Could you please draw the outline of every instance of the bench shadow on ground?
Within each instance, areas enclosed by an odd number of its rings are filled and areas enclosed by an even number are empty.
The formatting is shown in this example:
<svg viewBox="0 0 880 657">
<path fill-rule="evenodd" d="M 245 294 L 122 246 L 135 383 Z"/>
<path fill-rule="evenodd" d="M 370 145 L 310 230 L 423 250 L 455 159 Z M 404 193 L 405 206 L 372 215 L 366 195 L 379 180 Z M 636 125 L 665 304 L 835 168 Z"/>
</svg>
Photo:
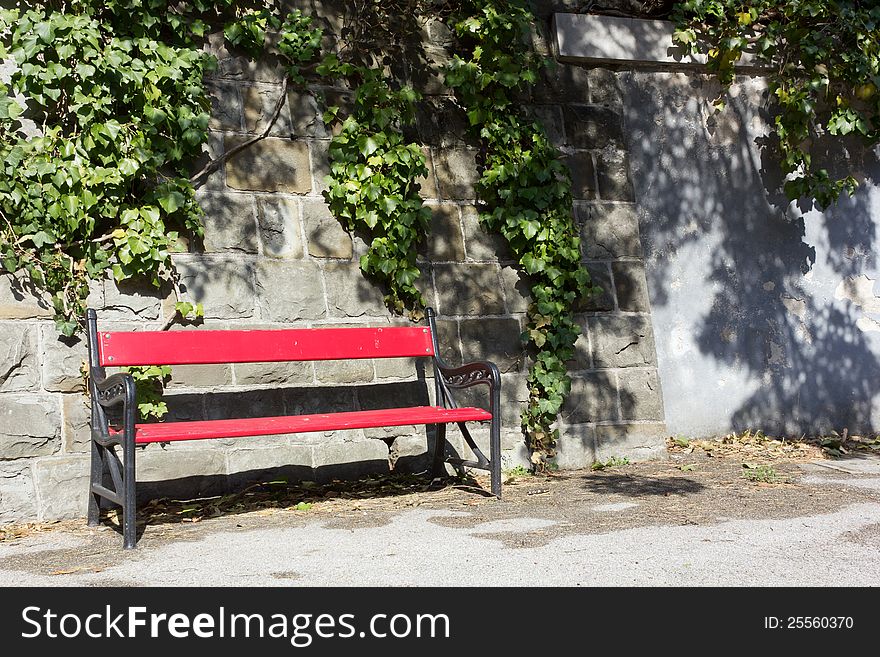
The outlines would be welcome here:
<svg viewBox="0 0 880 657">
<path fill-rule="evenodd" d="M 606 473 L 588 475 L 584 477 L 584 487 L 591 492 L 601 495 L 616 494 L 628 497 L 639 497 L 695 494 L 704 490 L 706 486 L 692 479 L 684 477 L 653 477 L 629 474 Z"/>
</svg>

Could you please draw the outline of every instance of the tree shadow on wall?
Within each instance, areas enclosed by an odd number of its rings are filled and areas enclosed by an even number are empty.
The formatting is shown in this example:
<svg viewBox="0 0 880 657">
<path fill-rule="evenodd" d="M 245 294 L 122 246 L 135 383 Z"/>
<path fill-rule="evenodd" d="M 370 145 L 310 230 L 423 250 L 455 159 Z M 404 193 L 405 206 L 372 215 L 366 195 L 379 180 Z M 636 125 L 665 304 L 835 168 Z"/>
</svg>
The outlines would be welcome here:
<svg viewBox="0 0 880 657">
<path fill-rule="evenodd" d="M 737 381 L 746 380 L 751 393 L 732 390 L 725 402 L 731 428 L 741 430 L 752 427 L 785 434 L 814 434 L 847 427 L 852 431 L 872 430 L 871 412 L 880 366 L 870 337 L 856 326 L 862 311 L 853 303 L 833 299 L 842 280 L 873 269 L 876 232 L 866 188 L 823 214 L 791 207 L 779 190 L 782 179 L 772 144 L 757 128 L 772 117 L 755 113 L 756 80 L 745 80 L 722 114 L 710 115 L 705 109 L 717 90 L 716 83 L 692 74 L 655 74 L 664 78 L 652 80 L 647 74 L 626 74 L 626 109 L 643 242 L 655 316 L 666 315 L 667 342 L 676 340 L 673 324 L 682 316 L 698 351 Z M 682 346 L 667 364 L 666 375 L 691 381 L 663 385 L 668 396 L 693 385 L 692 377 L 711 376 L 709 365 L 690 358 Z M 862 147 L 859 161 L 848 160 L 869 185 L 880 171 L 876 159 Z M 760 161 L 755 155 L 754 140 L 761 146 Z M 708 389 L 717 382 L 701 382 Z"/>
</svg>

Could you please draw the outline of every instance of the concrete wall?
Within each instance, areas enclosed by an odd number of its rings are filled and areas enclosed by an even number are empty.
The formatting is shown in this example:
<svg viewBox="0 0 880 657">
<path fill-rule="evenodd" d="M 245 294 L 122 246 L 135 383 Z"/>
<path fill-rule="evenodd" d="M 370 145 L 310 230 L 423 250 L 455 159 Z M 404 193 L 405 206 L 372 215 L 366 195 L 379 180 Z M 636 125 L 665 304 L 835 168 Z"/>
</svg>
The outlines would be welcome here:
<svg viewBox="0 0 880 657">
<path fill-rule="evenodd" d="M 589 66 L 614 60 L 623 97 L 624 127 L 645 261 L 667 425 L 670 432 L 690 436 L 716 435 L 749 428 L 791 435 L 873 431 L 880 427 L 880 405 L 876 384 L 880 370 L 880 303 L 877 296 L 878 263 L 874 254 L 880 217 L 880 164 L 877 153 L 856 142 L 816 144 L 816 152 L 826 152 L 832 174 L 852 173 L 863 183 L 854 199 L 844 198 L 827 212 L 789 203 L 779 191 L 782 180 L 768 127 L 766 83 L 760 76 L 741 76 L 730 91 L 725 111 L 717 114 L 710 108 L 719 86 L 697 68 L 669 61 L 668 27 L 596 17 L 568 16 L 556 22 L 558 45 L 569 61 Z M 633 32 L 660 35 L 663 44 L 646 44 L 633 39 Z M 595 39 L 601 33 L 605 41 L 597 49 Z"/>
<path fill-rule="evenodd" d="M 383 307 L 381 290 L 361 275 L 357 260 L 366 247 L 362 240 L 345 232 L 329 213 L 321 196 L 330 136 L 320 118 L 322 107 L 312 94 L 290 90 L 279 121 L 268 138 L 231 159 L 197 191 L 206 213 L 204 249 L 174 257 L 186 293 L 206 307 L 203 328 L 270 328 L 400 323 Z M 621 94 L 616 77 L 607 70 L 561 65 L 541 83 L 530 101 L 565 154 L 574 179 L 574 211 L 584 238 L 582 258 L 605 293 L 580 303 L 578 318 L 584 330 L 573 365 L 573 391 L 562 416 L 558 466 L 576 468 L 613 455 L 645 458 L 663 454 L 665 428 L 633 185 L 628 169 Z M 430 54 L 396 63 L 425 95 L 412 136 L 424 145 L 429 171 L 421 190 L 433 213 L 430 238 L 420 257 L 426 301 L 438 310 L 441 348 L 449 362 L 490 358 L 502 368 L 504 467 L 527 462 L 519 425 L 529 361 L 519 342 L 529 297 L 502 243 L 479 227 L 474 201 L 475 145 L 464 135 L 466 119 L 438 83 L 439 70 L 448 58 L 449 34 L 437 23 L 425 25 L 417 52 Z M 80 369 L 86 357 L 84 339 L 60 340 L 44 303 L 17 289 L 12 276 L 0 276 L 0 523 L 84 515 L 88 470 L 88 410 Z M 317 480 L 399 469 L 424 470 L 431 440 L 423 426 L 148 446 L 137 455 L 143 495 L 213 495 L 268 475 Z M 167 396 L 171 420 L 299 413 L 426 403 L 431 393 L 431 368 L 405 361 L 356 361 L 329 363 L 176 366 Z M 217 46 L 220 68 L 209 87 L 213 102 L 210 149 L 215 155 L 261 130 L 281 90 L 281 71 L 269 61 L 254 65 Z M 156 329 L 170 313 L 174 302 L 165 291 L 103 281 L 94 286 L 91 300 L 103 329 Z M 313 0 L 303 4 L 327 26 L 339 28 L 339 8 Z M 345 89 L 314 88 L 315 95 L 344 100 Z M 551 5 L 541 9 L 542 24 L 549 25 Z M 461 401 L 486 404 L 478 397 Z"/>
</svg>

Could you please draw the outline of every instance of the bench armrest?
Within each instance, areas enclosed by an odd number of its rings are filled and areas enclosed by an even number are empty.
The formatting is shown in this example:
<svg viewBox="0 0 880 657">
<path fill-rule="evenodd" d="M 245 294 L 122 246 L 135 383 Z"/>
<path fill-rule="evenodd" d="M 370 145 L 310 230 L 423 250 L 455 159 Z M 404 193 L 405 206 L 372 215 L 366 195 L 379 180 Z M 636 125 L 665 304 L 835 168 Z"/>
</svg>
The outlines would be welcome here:
<svg viewBox="0 0 880 657">
<path fill-rule="evenodd" d="M 500 387 L 500 374 L 496 365 L 488 361 L 478 361 L 455 367 L 448 367 L 438 359 L 435 359 L 435 372 L 441 376 L 443 382 L 447 387 L 455 389 L 465 388 L 479 384 L 487 384 L 493 389 Z"/>
<path fill-rule="evenodd" d="M 105 408 L 109 407 L 122 403 L 126 410 L 134 407 L 136 398 L 135 389 L 135 384 L 131 374 L 125 373 L 116 373 L 99 381 L 94 381 L 95 395 L 95 401 L 101 406 Z"/>
</svg>

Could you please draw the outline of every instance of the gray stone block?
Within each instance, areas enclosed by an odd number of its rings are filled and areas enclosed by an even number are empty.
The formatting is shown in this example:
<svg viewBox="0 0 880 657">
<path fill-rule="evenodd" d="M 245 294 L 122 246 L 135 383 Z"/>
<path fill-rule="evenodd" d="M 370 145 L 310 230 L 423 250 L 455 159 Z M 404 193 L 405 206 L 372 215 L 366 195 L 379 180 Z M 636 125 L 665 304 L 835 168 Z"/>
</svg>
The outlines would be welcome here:
<svg viewBox="0 0 880 657">
<path fill-rule="evenodd" d="M 432 214 L 427 242 L 422 248 L 432 262 L 438 262 L 447 261 L 460 262 L 465 259 L 464 242 L 462 234 L 459 206 L 452 204 L 441 204 L 431 207 Z"/>
<path fill-rule="evenodd" d="M 244 390 L 232 392 L 215 392 L 203 395 L 205 411 L 204 419 L 252 418 L 256 417 L 281 416 L 286 414 L 285 397 L 285 390 L 281 388 L 272 388 L 259 390 Z"/>
<path fill-rule="evenodd" d="M 365 410 L 389 408 L 398 408 L 429 405 L 430 401 L 428 390 L 428 383 L 424 381 L 410 381 L 404 382 L 380 384 L 365 386 L 358 386 L 357 391 L 358 407 Z"/>
<path fill-rule="evenodd" d="M 320 270 L 314 262 L 294 262 L 275 260 L 263 260 L 258 262 L 255 271 L 257 302 L 261 319 L 271 321 L 282 322 L 321 318 L 326 315 L 325 301 L 323 291 L 319 282 Z"/>
<path fill-rule="evenodd" d="M 331 413 L 356 410 L 355 388 L 351 386 L 343 386 L 333 387 L 322 386 L 318 387 L 286 388 L 281 391 L 284 402 L 284 413 L 290 415 L 303 415 L 310 414 Z"/>
<path fill-rule="evenodd" d="M 154 320 L 159 318 L 161 302 L 167 295 L 164 291 L 146 282 L 130 280 L 118 283 L 107 278 L 104 282 L 104 307 L 99 311 L 103 321 L 111 321 L 135 319 L 142 320 Z"/>
<path fill-rule="evenodd" d="M 312 383 L 314 379 L 314 372 L 312 364 L 308 362 L 281 362 L 277 363 L 240 363 L 234 365 L 235 381 L 237 385 L 268 384 L 305 384 Z"/>
<path fill-rule="evenodd" d="M 572 147 L 582 149 L 601 149 L 611 144 L 621 146 L 624 142 L 622 121 L 620 115 L 608 107 L 597 105 L 567 105 L 564 110 L 566 143 Z"/>
<path fill-rule="evenodd" d="M 294 445 L 289 444 L 267 447 L 245 447 L 229 450 L 227 454 L 227 466 L 229 474 L 251 471 L 266 471 L 278 469 L 284 466 L 300 466 L 311 470 L 313 463 L 313 447 L 309 445 Z"/>
<path fill-rule="evenodd" d="M 656 424 L 636 424 L 602 425 L 596 427 L 597 445 L 596 460 L 605 461 L 614 456 L 621 457 L 626 457 L 633 461 L 641 461 L 668 458 L 665 441 L 668 435 L 664 423 Z"/>
<path fill-rule="evenodd" d="M 27 277 L 23 274 L 14 275 L 8 274 L 0 274 L 0 319 L 15 319 L 50 318 L 53 314 L 51 303 L 48 295 L 39 293 L 28 284 Z"/>
<path fill-rule="evenodd" d="M 641 263 L 633 262 L 616 262 L 611 265 L 619 307 L 621 311 L 644 312 L 650 312 L 650 303 L 644 267 Z"/>
<path fill-rule="evenodd" d="M 40 521 L 80 518 L 86 517 L 89 492 L 90 457 L 86 455 L 72 455 L 40 459 L 35 462 L 33 468 L 34 483 L 37 490 L 37 496 L 40 501 Z"/>
<path fill-rule="evenodd" d="M 284 68 L 275 57 L 263 57 L 255 61 L 243 56 L 231 56 L 227 55 L 219 58 L 217 76 L 222 79 L 274 83 L 281 83 L 286 73 Z"/>
<path fill-rule="evenodd" d="M 553 461 L 560 469 L 580 469 L 587 468 L 596 461 L 596 448 L 594 430 L 593 426 L 583 425 L 570 425 L 565 427 L 557 442 L 557 453 Z"/>
<path fill-rule="evenodd" d="M 585 312 L 610 311 L 614 310 L 613 284 L 610 272 L 610 267 L 607 263 L 585 264 L 584 266 L 590 275 L 593 286 L 601 288 L 598 293 L 582 298 L 577 299 L 575 303 L 575 310 L 579 312 Z"/>
<path fill-rule="evenodd" d="M 439 310 L 446 315 L 499 315 L 505 312 L 503 296 L 501 291 L 500 270 L 499 265 L 485 264 L 465 264 L 463 265 L 434 265 L 434 279 L 439 299 Z"/>
<path fill-rule="evenodd" d="M 81 369 L 88 361 L 88 349 L 86 340 L 82 338 L 66 338 L 58 333 L 53 325 L 42 325 L 41 329 L 42 335 L 43 389 L 54 392 L 72 392 L 84 390 L 84 381 Z M 0 346 L 4 340 L 0 338 Z"/>
<path fill-rule="evenodd" d="M 418 60 L 410 59 L 408 63 L 408 84 L 425 96 L 448 94 L 450 89 L 444 83 L 444 72 L 451 60 L 449 51 L 444 48 L 423 44 Z"/>
<path fill-rule="evenodd" d="M 263 252 L 266 256 L 284 258 L 299 259 L 304 256 L 303 241 L 300 226 L 300 203 L 299 199 L 279 198 L 261 198 L 257 202 L 257 213 L 260 236 Z"/>
<path fill-rule="evenodd" d="M 250 133 L 262 133 L 268 126 L 281 92 L 280 86 L 275 85 L 241 87 L 244 122 L 246 131 Z M 290 109 L 285 98 L 285 104 L 268 133 L 272 136 L 287 137 L 291 135 Z"/>
<path fill-rule="evenodd" d="M 592 154 L 586 151 L 580 151 L 569 154 L 563 158 L 564 163 L 568 166 L 571 176 L 572 188 L 572 195 L 574 199 L 587 200 L 596 198 L 597 186 L 595 169 Z"/>
<path fill-rule="evenodd" d="M 427 176 L 415 178 L 415 182 L 419 185 L 421 198 L 426 199 L 437 199 L 439 195 L 437 187 L 432 156 L 429 147 L 422 147 L 422 151 L 425 158 L 425 165 L 428 171 Z"/>
<path fill-rule="evenodd" d="M 607 69 L 601 68 L 592 68 L 587 71 L 589 95 L 591 103 L 617 107 L 622 104 L 622 98 L 618 82 L 616 73 Z"/>
<path fill-rule="evenodd" d="M 672 40 L 673 24 L 667 21 L 645 20 L 612 16 L 584 15 L 563 13 L 554 15 L 554 20 L 559 60 L 578 61 L 586 63 L 625 63 L 631 66 L 635 63 L 646 64 L 685 62 L 692 63 L 691 58 L 682 52 L 681 48 L 674 45 Z"/>
<path fill-rule="evenodd" d="M 375 375 L 377 379 L 405 379 L 417 376 L 420 372 L 424 373 L 426 368 L 430 370 L 430 366 L 424 359 L 408 358 L 383 358 L 374 360 L 374 365 Z"/>
<path fill-rule="evenodd" d="M 642 249 L 640 239 L 638 219 L 633 205 L 623 204 L 589 203 L 576 206 L 576 216 L 580 227 L 581 249 L 583 256 L 587 259 L 611 259 L 625 257 L 642 257 Z"/>
<path fill-rule="evenodd" d="M 221 130 L 238 131 L 242 129 L 241 120 L 242 113 L 239 87 L 236 83 L 214 80 L 210 80 L 205 83 L 206 92 L 211 102 L 211 118 L 209 124 L 210 130 Z"/>
<path fill-rule="evenodd" d="M 8 322 L 0 326 L 0 392 L 16 392 L 34 390 L 40 386 L 40 375 L 38 367 L 37 342 L 37 327 L 33 325 Z"/>
<path fill-rule="evenodd" d="M 211 414 L 208 409 L 212 398 L 203 391 L 195 393 L 181 393 L 177 390 L 171 388 L 166 390 L 164 397 L 168 407 L 168 414 L 164 417 L 165 422 L 186 421 L 211 419 Z"/>
<path fill-rule="evenodd" d="M 515 431 L 519 429 L 521 413 L 527 405 L 529 400 L 529 392 L 527 383 L 528 377 L 524 374 L 503 374 L 501 388 L 501 410 L 502 428 Z M 519 439 L 523 440 L 523 435 L 519 433 Z"/>
<path fill-rule="evenodd" d="M 530 456 L 527 446 L 521 441 L 517 444 L 509 448 L 505 448 L 502 452 L 501 463 L 502 461 L 502 470 L 510 470 L 520 466 L 527 469 L 531 466 Z"/>
<path fill-rule="evenodd" d="M 0 455 L 5 459 L 12 459 L 55 454 L 60 446 L 61 421 L 60 398 L 56 395 L 37 395 L 3 394 L 0 398 Z"/>
<path fill-rule="evenodd" d="M 373 380 L 374 372 L 372 360 L 353 360 L 321 361 L 315 361 L 315 372 L 317 380 L 322 383 L 335 383 L 342 384 L 359 383 Z"/>
<path fill-rule="evenodd" d="M 253 278 L 253 266 L 247 261 L 214 257 L 201 257 L 199 258 L 174 258 L 175 264 L 179 274 L 182 290 L 194 301 L 203 303 L 205 319 L 229 319 L 253 316 L 255 292 Z"/>
<path fill-rule="evenodd" d="M 36 521 L 39 515 L 30 462 L 22 461 L 0 461 L 0 524 L 11 523 L 20 523 Z"/>
<path fill-rule="evenodd" d="M 616 381 L 613 376 L 606 373 L 597 372 L 591 373 L 575 374 L 572 378 L 571 392 L 565 402 L 561 413 L 562 417 L 567 424 L 577 424 L 618 419 L 617 394 Z"/>
<path fill-rule="evenodd" d="M 461 208 L 463 230 L 467 255 L 468 260 L 483 261 L 513 261 L 513 256 L 504 237 L 496 233 L 491 232 L 480 223 L 478 210 L 473 206 L 468 205 Z"/>
<path fill-rule="evenodd" d="M 256 212 L 254 198 L 249 194 L 227 194 L 208 192 L 199 192 L 198 197 L 199 203 L 205 213 L 203 218 L 204 232 L 204 247 L 206 252 L 239 251 L 250 253 L 257 253 Z"/>
<path fill-rule="evenodd" d="M 171 378 L 167 385 L 168 388 L 186 387 L 207 388 L 217 386 L 228 385 L 232 383 L 231 368 L 230 364 L 199 364 L 195 365 L 173 365 Z"/>
<path fill-rule="evenodd" d="M 649 420 L 662 421 L 664 417 L 663 405 L 659 379 L 656 370 L 621 370 L 617 371 L 622 416 L 623 420 Z"/>
<path fill-rule="evenodd" d="M 350 260 L 353 254 L 352 240 L 350 236 L 336 217 L 334 217 L 326 203 L 319 199 L 303 200 L 302 210 L 309 254 L 314 257 Z"/>
<path fill-rule="evenodd" d="M 323 138 L 329 135 L 322 119 L 322 113 L 314 96 L 309 92 L 288 91 L 288 106 L 291 117 L 291 135 L 298 137 Z"/>
<path fill-rule="evenodd" d="M 388 313 L 384 304 L 382 288 L 374 281 L 366 277 L 357 264 L 351 263 L 334 262 L 325 264 L 324 271 L 328 305 L 332 316 L 357 317 L 364 315 L 386 317 Z"/>
<path fill-rule="evenodd" d="M 588 99 L 588 73 L 587 69 L 577 66 L 561 63 L 555 63 L 555 65 L 542 69 L 541 78 L 534 90 L 535 98 L 546 101 L 564 101 L 585 103 Z"/>
<path fill-rule="evenodd" d="M 560 107 L 556 105 L 539 105 L 532 108 L 538 121 L 543 128 L 550 142 L 557 147 L 565 146 L 565 128 L 563 122 L 563 115 Z"/>
<path fill-rule="evenodd" d="M 422 295 L 426 307 L 437 308 L 437 298 L 435 292 L 433 281 L 433 266 L 429 263 L 421 263 L 416 266 L 420 272 L 419 278 L 414 282 L 414 286 Z"/>
<path fill-rule="evenodd" d="M 424 433 L 420 436 L 399 436 L 395 438 L 389 449 L 389 458 L 392 469 L 396 472 L 417 473 L 426 471 L 431 467 L 433 456 L 433 439 L 427 439 Z"/>
<path fill-rule="evenodd" d="M 330 174 L 329 153 L 329 141 L 310 141 L 309 143 L 312 171 L 312 181 L 314 192 L 317 194 L 325 192 L 329 189 L 326 178 Z"/>
<path fill-rule="evenodd" d="M 520 338 L 521 332 L 520 324 L 516 319 L 498 318 L 482 318 L 478 319 L 463 319 L 460 323 L 460 333 L 462 344 L 463 357 L 468 361 L 477 360 L 489 360 L 495 363 L 501 372 L 515 372 L 521 369 L 524 356 L 523 345 Z"/>
<path fill-rule="evenodd" d="M 336 442 L 314 446 L 313 453 L 316 481 L 325 482 L 333 479 L 353 478 L 366 475 L 386 473 L 390 471 L 389 455 L 387 446 L 382 440 L 365 440 L 340 443 Z"/>
<path fill-rule="evenodd" d="M 190 171 L 191 175 L 201 171 L 211 161 L 221 156 L 224 152 L 224 133 L 212 131 L 208 133 L 208 141 L 202 145 L 200 154 L 193 162 Z M 220 166 L 205 178 L 203 183 L 197 187 L 199 189 L 218 191 L 226 191 L 224 167 Z"/>
<path fill-rule="evenodd" d="M 207 450 L 203 447 L 195 449 L 184 449 L 181 445 L 173 444 L 165 447 L 152 444 L 137 454 L 136 466 L 137 470 L 137 481 L 142 482 L 157 481 L 226 474 L 226 459 L 224 451 L 215 447 Z"/>
<path fill-rule="evenodd" d="M 441 199 L 470 199 L 475 198 L 474 186 L 478 179 L 478 175 L 475 160 L 477 149 L 452 148 L 434 151 L 434 162 Z"/>
<path fill-rule="evenodd" d="M 652 366 L 656 364 L 655 344 L 650 318 L 642 316 L 593 316 L 589 321 L 592 344 L 594 368 L 619 368 Z"/>
<path fill-rule="evenodd" d="M 610 152 L 606 151 L 597 155 L 597 165 L 596 169 L 599 195 L 603 200 L 622 201 L 630 202 L 634 201 L 633 187 L 630 178 L 628 156 L 623 151 Z"/>
<path fill-rule="evenodd" d="M 460 343 L 458 322 L 454 320 L 436 319 L 436 332 L 440 358 L 450 365 L 456 366 L 462 363 L 461 341 Z M 432 376 L 433 367 L 427 367 L 427 373 Z"/>
<path fill-rule="evenodd" d="M 429 97 L 416 104 L 416 116 L 415 127 L 412 131 L 412 135 L 405 133 L 412 140 L 435 147 L 447 148 L 452 147 L 461 147 L 467 145 L 469 141 L 469 127 L 466 114 L 455 102 L 448 98 L 438 97 Z M 434 166 L 439 166 L 439 155 L 435 152 Z"/>
<path fill-rule="evenodd" d="M 505 266 L 501 268 L 501 279 L 508 313 L 523 313 L 527 312 L 529 303 L 531 302 L 531 284 L 528 275 L 510 266 Z"/>
<path fill-rule="evenodd" d="M 301 141 L 294 141 L 269 137 L 253 144 L 226 161 L 226 182 L 229 187 L 241 190 L 307 194 L 312 192 L 312 185 L 308 143 Z M 249 137 L 229 137 L 225 139 L 227 150 L 244 142 Z"/>
<path fill-rule="evenodd" d="M 62 412 L 63 416 L 62 433 L 62 440 L 65 453 L 82 453 L 90 450 L 90 406 L 87 397 L 83 394 L 67 394 L 62 396 Z"/>
</svg>

